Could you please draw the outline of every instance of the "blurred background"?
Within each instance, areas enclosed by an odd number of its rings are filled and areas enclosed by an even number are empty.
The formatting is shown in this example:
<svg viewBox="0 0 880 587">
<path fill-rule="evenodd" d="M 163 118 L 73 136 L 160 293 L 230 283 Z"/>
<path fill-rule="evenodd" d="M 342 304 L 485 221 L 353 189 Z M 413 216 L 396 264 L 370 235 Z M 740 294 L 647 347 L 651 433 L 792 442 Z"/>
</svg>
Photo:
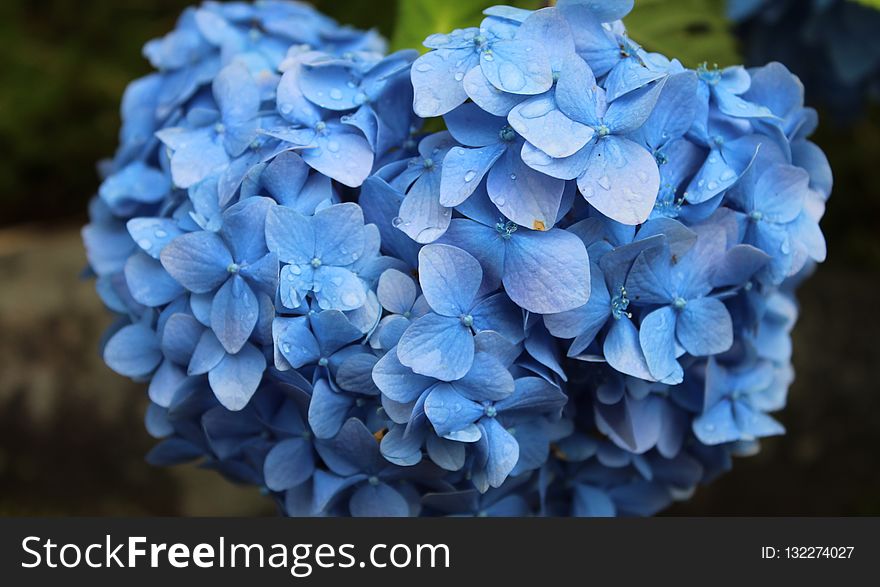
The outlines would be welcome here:
<svg viewBox="0 0 880 587">
<path fill-rule="evenodd" d="M 86 262 L 78 231 L 86 219 L 86 203 L 99 184 L 95 163 L 114 152 L 119 123 L 118 106 L 125 84 L 150 70 L 139 51 L 143 43 L 170 30 L 188 0 L 1 0 L 0 5 L 0 293 L 0 515 L 273 515 L 274 507 L 253 488 L 240 488 L 192 465 L 163 470 L 148 466 L 142 459 L 153 443 L 141 424 L 147 396 L 143 387 L 111 372 L 98 356 L 98 340 L 110 320 L 89 282 L 79 275 Z M 880 309 L 876 306 L 880 280 L 880 109 L 867 95 L 869 83 L 839 89 L 847 108 L 828 102 L 826 92 L 808 90 L 807 101 L 819 109 L 821 125 L 814 139 L 827 153 L 835 174 L 835 188 L 823 225 L 830 256 L 801 290 L 802 317 L 794 332 L 796 378 L 786 410 L 778 415 L 789 434 L 765 441 L 759 456 L 735 460 L 734 470 L 666 512 L 675 515 L 880 515 Z M 651 50 L 661 51 L 692 67 L 705 61 L 723 66 L 774 56 L 750 48 L 757 24 L 727 20 L 725 0 L 636 0 L 636 9 L 626 21 L 632 37 Z M 376 26 L 397 47 L 417 47 L 429 32 L 476 25 L 486 0 L 326 0 L 312 3 L 338 20 L 362 27 Z M 800 54 L 798 30 L 786 37 L 770 32 L 782 54 Z M 875 0 L 837 0 L 870 12 Z M 765 4 L 805 6 L 813 1 L 765 0 Z M 793 19 L 784 15 L 775 22 L 790 29 Z M 514 3 L 534 9 L 542 2 L 525 0 Z M 806 79 L 824 78 L 804 70 Z"/>
</svg>

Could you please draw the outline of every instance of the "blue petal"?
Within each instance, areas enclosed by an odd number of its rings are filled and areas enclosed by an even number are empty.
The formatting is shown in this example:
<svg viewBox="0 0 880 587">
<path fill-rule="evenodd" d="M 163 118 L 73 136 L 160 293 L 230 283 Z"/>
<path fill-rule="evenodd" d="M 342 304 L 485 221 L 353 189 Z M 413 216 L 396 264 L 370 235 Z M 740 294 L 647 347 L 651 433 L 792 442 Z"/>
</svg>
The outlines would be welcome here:
<svg viewBox="0 0 880 587">
<path fill-rule="evenodd" d="M 342 427 L 339 432 L 333 439 L 317 442 L 316 448 L 330 470 L 340 475 L 350 476 L 358 473 L 377 474 L 386 464 L 379 450 L 379 445 L 373 435 L 360 420 L 351 417 Z"/>
<path fill-rule="evenodd" d="M 768 415 L 755 409 L 744 402 L 735 402 L 733 405 L 733 414 L 738 428 L 741 432 L 744 439 L 762 438 L 763 437 L 784 434 L 785 430 L 781 424 Z"/>
<path fill-rule="evenodd" d="M 639 333 L 640 342 L 646 361 L 651 373 L 656 380 L 671 384 L 681 383 L 684 374 L 675 356 L 675 332 L 677 319 L 674 308 L 665 306 L 650 313 L 643 319 Z"/>
<path fill-rule="evenodd" d="M 166 143 L 173 143 L 174 151 L 171 158 L 171 172 L 175 185 L 185 189 L 193 186 L 216 172 L 222 171 L 229 162 L 229 157 L 224 146 L 211 127 L 190 131 L 179 129 L 167 129 L 158 133 L 159 138 Z"/>
<path fill-rule="evenodd" d="M 422 446 L 424 439 L 424 427 L 421 433 L 407 433 L 407 426 L 401 425 L 395 425 L 381 438 L 380 449 L 383 456 L 391 463 L 401 466 L 412 466 L 418 464 L 422 459 Z"/>
<path fill-rule="evenodd" d="M 450 150 L 444 158 L 441 174 L 440 193 L 440 204 L 449 207 L 457 206 L 467 199 L 477 188 L 485 175 L 508 148 L 502 143 L 495 143 L 484 147 L 473 148 L 455 147 Z"/>
<path fill-rule="evenodd" d="M 468 97 L 483 110 L 495 116 L 507 116 L 513 107 L 523 100 L 525 96 L 510 94 L 498 89 L 487 80 L 480 68 L 474 68 L 464 77 L 463 84 Z"/>
<path fill-rule="evenodd" d="M 794 166 L 777 164 L 772 166 L 760 176 L 755 187 L 755 206 L 762 214 L 764 219 L 770 222 L 782 224 L 795 220 L 802 210 L 805 197 L 808 192 L 809 176 L 805 170 Z"/>
<path fill-rule="evenodd" d="M 225 351 L 214 333 L 210 330 L 204 330 L 201 335 L 191 357 L 187 371 L 189 375 L 201 375 L 208 372 L 219 364 L 221 360 L 225 357 Z"/>
<path fill-rule="evenodd" d="M 516 232 L 508 243 L 505 260 L 503 282 L 510 298 L 524 309 L 541 314 L 557 313 L 576 308 L 587 302 L 590 294 L 590 282 L 589 259 L 583 242 L 575 235 L 559 229 L 553 229 L 547 232 L 523 231 Z"/>
<path fill-rule="evenodd" d="M 464 377 L 452 383 L 451 387 L 461 395 L 466 398 L 476 402 L 501 400 L 512 394 L 515 388 L 513 377 L 505 366 L 496 358 L 486 353 L 475 353 L 473 366 Z"/>
<path fill-rule="evenodd" d="M 615 517 L 617 512 L 614 503 L 606 492 L 591 486 L 578 483 L 575 487 L 573 493 L 572 515 L 578 517 Z"/>
<path fill-rule="evenodd" d="M 656 161 L 648 151 L 630 140 L 612 136 L 608 136 L 598 142 L 590 153 L 590 157 L 585 171 L 578 179 L 579 190 L 590 204 L 607 217 L 623 224 L 634 225 L 640 224 L 647 220 L 654 206 L 660 186 L 660 176 Z"/>
<path fill-rule="evenodd" d="M 394 350 L 385 354 L 376 364 L 373 370 L 373 379 L 376 385 L 385 396 L 398 403 L 413 403 L 423 392 L 436 383 L 435 379 L 417 374 L 400 362 Z"/>
<path fill-rule="evenodd" d="M 362 338 L 362 332 L 349 319 L 346 315 L 339 311 L 333 310 L 327 310 L 311 316 L 311 325 L 322 352 L 326 357 L 334 353 L 346 345 Z"/>
<path fill-rule="evenodd" d="M 355 396 L 348 393 L 334 391 L 325 380 L 321 378 L 314 386 L 309 406 L 308 418 L 310 427 L 317 438 L 322 439 L 332 438 L 337 434 L 343 425 L 349 412 L 355 403 Z"/>
<path fill-rule="evenodd" d="M 465 250 L 478 260 L 483 273 L 483 279 L 480 293 L 488 293 L 496 290 L 500 284 L 503 273 L 506 248 L 499 232 L 494 228 L 466 219 L 453 219 L 448 230 L 440 242 L 451 244 Z"/>
<path fill-rule="evenodd" d="M 373 165 L 374 157 L 373 151 L 369 144 L 362 134 L 342 125 L 328 127 L 330 133 L 318 135 L 317 146 L 313 148 L 307 148 L 302 151 L 302 157 L 305 162 L 314 169 L 349 187 L 359 187 L 369 175 Z"/>
<path fill-rule="evenodd" d="M 263 472 L 266 485 L 271 491 L 284 491 L 300 484 L 309 479 L 314 471 L 314 460 L 311 443 L 303 438 L 290 438 L 281 441 L 272 448 L 266 456 L 263 468 Z"/>
<path fill-rule="evenodd" d="M 308 317 L 293 318 L 277 317 L 273 323 L 273 337 L 275 341 L 275 349 L 295 368 L 317 361 L 321 355 L 321 351 L 316 340 L 309 327 Z"/>
<path fill-rule="evenodd" d="M 590 68 L 582 59 L 576 58 L 567 59 L 559 76 L 555 92 L 555 100 L 557 106 L 565 116 L 584 125 L 595 128 L 599 126 L 604 115 L 606 102 L 604 90 L 597 86 L 595 78 Z"/>
<path fill-rule="evenodd" d="M 501 486 L 515 466 L 519 458 L 519 445 L 513 436 L 494 418 L 483 418 L 481 424 L 487 444 L 487 459 L 486 468 L 490 486 L 497 488 Z"/>
<path fill-rule="evenodd" d="M 610 296 L 601 269 L 592 263 L 590 277 L 591 281 L 590 298 L 586 304 L 574 309 L 561 313 L 544 315 L 544 322 L 550 333 L 559 338 L 570 339 L 583 335 L 590 342 L 609 318 L 610 314 Z"/>
<path fill-rule="evenodd" d="M 236 61 L 222 69 L 213 81 L 212 91 L 221 113 L 222 119 L 226 129 L 224 136 L 227 151 L 232 156 L 238 156 L 247 149 L 256 136 L 258 114 L 261 100 L 259 89 L 246 66 L 241 61 Z"/>
<path fill-rule="evenodd" d="M 710 446 L 739 440 L 741 435 L 733 416 L 732 406 L 729 401 L 722 401 L 695 419 L 692 424 L 693 432 L 702 443 Z"/>
<path fill-rule="evenodd" d="M 358 94 L 363 95 L 360 86 L 360 80 L 354 75 L 353 68 L 346 63 L 331 62 L 323 65 L 312 65 L 304 64 L 301 68 L 299 76 L 299 85 L 304 97 L 325 109 L 341 111 L 357 108 L 364 100 L 358 101 Z"/>
<path fill-rule="evenodd" d="M 422 291 L 428 303 L 435 312 L 444 316 L 458 317 L 469 312 L 482 280 L 482 272 L 479 262 L 472 256 L 460 248 L 441 244 L 432 244 L 422 248 L 419 254 L 419 279 Z"/>
<path fill-rule="evenodd" d="M 246 344 L 238 354 L 225 356 L 218 365 L 209 371 L 208 377 L 211 388 L 220 403 L 229 410 L 236 411 L 243 409 L 256 391 L 266 367 L 266 361 L 261 351 L 252 345 Z"/>
<path fill-rule="evenodd" d="M 443 117 L 450 134 L 455 140 L 468 147 L 484 147 L 502 142 L 499 133 L 507 124 L 506 120 L 502 117 L 492 115 L 473 103 L 465 103 Z"/>
<path fill-rule="evenodd" d="M 171 219 L 163 218 L 133 218 L 127 222 L 126 226 L 131 237 L 138 246 L 154 259 L 158 259 L 162 249 L 175 238 L 183 234 L 183 231 L 178 228 L 177 222 Z"/>
<path fill-rule="evenodd" d="M 429 458 L 438 466 L 447 471 L 455 471 L 459 470 L 464 466 L 466 457 L 466 446 L 462 443 L 448 440 L 432 434 L 427 436 L 426 447 Z"/>
<path fill-rule="evenodd" d="M 265 221 L 269 209 L 274 206 L 274 201 L 268 198 L 260 197 L 252 197 L 235 204 L 223 213 L 223 224 L 220 230 L 220 234 L 229 247 L 235 261 L 239 263 L 249 263 L 258 260 L 268 252 L 265 237 Z"/>
<path fill-rule="evenodd" d="M 468 99 L 461 82 L 469 70 L 478 65 L 479 58 L 472 46 L 461 49 L 441 49 L 430 52 L 422 56 L 413 63 L 411 76 L 414 89 L 414 99 L 413 108 L 416 115 L 423 118 L 438 116 L 448 113 Z"/>
<path fill-rule="evenodd" d="M 521 226 L 540 231 L 551 229 L 558 215 L 565 185 L 564 181 L 547 176 L 528 167 L 521 159 L 519 150 L 509 149 L 490 171 L 487 181 L 487 190 L 492 201 L 505 216 Z"/>
<path fill-rule="evenodd" d="M 196 293 L 206 293 L 212 291 L 226 281 L 229 276 L 227 268 L 233 261 L 227 246 L 215 232 L 196 232 L 182 235 L 174 240 L 163 249 L 160 257 L 162 264 L 171 276 L 189 290 Z"/>
<path fill-rule="evenodd" d="M 590 127 L 570 119 L 558 109 L 554 96 L 549 93 L 531 98 L 513 108 L 507 116 L 510 124 L 523 138 L 548 155 L 554 158 L 564 158 L 572 155 L 582 148 L 593 138 L 595 131 Z"/>
<path fill-rule="evenodd" d="M 707 297 L 687 301 L 687 306 L 681 311 L 676 324 L 676 333 L 678 340 L 688 353 L 694 356 L 705 356 L 718 354 L 729 350 L 733 343 L 733 326 L 731 317 L 723 302 L 715 298 Z"/>
<path fill-rule="evenodd" d="M 520 342 L 524 338 L 523 323 L 523 311 L 502 292 L 498 293 L 482 299 L 473 306 L 470 313 L 473 318 L 473 327 L 476 332 L 492 331 L 502 336 L 512 344 Z"/>
<path fill-rule="evenodd" d="M 661 409 L 664 400 L 650 396 L 642 400 L 636 400 L 625 395 L 623 400 L 613 405 L 609 405 L 597 402 L 594 406 L 598 418 L 611 429 L 611 435 L 616 444 L 636 454 L 641 454 L 652 448 L 657 444 L 663 423 Z"/>
<path fill-rule="evenodd" d="M 349 510 L 352 516 L 357 517 L 407 517 L 410 513 L 409 505 L 405 498 L 393 488 L 383 482 L 375 485 L 368 483 L 360 486 L 351 497 L 349 504 Z"/>
<path fill-rule="evenodd" d="M 361 208 L 356 204 L 350 202 L 327 207 L 317 212 L 311 220 L 313 229 L 316 236 L 316 255 L 324 265 L 346 266 L 356 261 L 362 254 L 366 240 L 364 229 L 364 220 Z"/>
<path fill-rule="evenodd" d="M 99 190 L 100 197 L 112 210 L 122 209 L 132 201 L 136 203 L 155 203 L 168 195 L 171 188 L 170 182 L 166 175 L 159 170 L 148 166 L 139 160 L 128 165 L 105 179 Z"/>
<path fill-rule="evenodd" d="M 211 314 L 211 326 L 218 339 L 228 353 L 235 354 L 242 348 L 250 336 L 257 322 L 259 311 L 257 298 L 251 289 L 240 275 L 233 275 L 218 291 L 213 300 Z"/>
<path fill-rule="evenodd" d="M 516 380 L 514 393 L 496 404 L 497 411 L 506 415 L 521 414 L 525 416 L 533 416 L 537 414 L 550 414 L 561 409 L 565 404 L 568 398 L 558 387 L 539 377 L 522 377 Z"/>
<path fill-rule="evenodd" d="M 294 210 L 283 206 L 276 206 L 269 209 L 266 218 L 266 241 L 269 249 L 277 254 L 279 259 L 284 262 L 298 264 L 310 263 L 316 252 L 316 238 L 309 218 Z"/>
<path fill-rule="evenodd" d="M 159 364 L 162 358 L 156 334 L 152 329 L 140 322 L 123 327 L 110 338 L 103 350 L 103 357 L 108 366 L 119 374 L 136 378 L 143 377 L 150 374 Z"/>
<path fill-rule="evenodd" d="M 635 377 L 646 380 L 653 380 L 654 378 L 645 357 L 640 344 L 640 334 L 629 318 L 622 316 L 621 318 L 614 320 L 604 342 L 603 353 L 609 365 L 617 371 Z"/>
<path fill-rule="evenodd" d="M 426 414 L 437 434 L 441 436 L 446 436 L 466 428 L 481 418 L 484 414 L 483 406 L 459 394 L 450 385 L 438 385 L 427 396 L 424 407 Z"/>
<path fill-rule="evenodd" d="M 421 175 L 412 186 L 399 208 L 399 220 L 397 220 L 397 229 L 403 232 L 416 242 L 422 244 L 432 242 L 443 235 L 446 231 L 451 220 L 452 210 L 440 204 L 440 174 L 433 171 Z"/>
<path fill-rule="evenodd" d="M 524 95 L 535 95 L 549 90 L 553 84 L 553 75 L 549 58 L 539 45 L 531 41 L 517 39 L 496 41 L 491 44 L 491 49 L 481 54 L 480 63 L 483 74 L 492 85 L 508 93 Z"/>
<path fill-rule="evenodd" d="M 448 381 L 459 379 L 465 375 L 472 365 L 474 352 L 474 344 L 473 337 L 469 329 L 463 325 L 458 317 L 448 317 L 435 314 L 427 314 L 414 322 L 402 336 L 397 347 L 397 353 L 401 363 L 409 367 L 417 373 L 427 376 Z"/>
<path fill-rule="evenodd" d="M 180 365 L 188 365 L 195 350 L 204 328 L 193 316 L 182 313 L 177 313 L 170 316 L 162 329 L 161 348 L 164 355 L 172 361 Z"/>
<path fill-rule="evenodd" d="M 349 270 L 344 268 L 328 266 L 322 266 L 314 271 L 314 290 L 320 308 L 324 310 L 336 310 L 347 311 L 357 309 L 364 305 L 366 299 L 366 295 L 363 284 L 359 278 Z"/>
<path fill-rule="evenodd" d="M 139 303 L 151 307 L 161 306 L 173 300 L 184 293 L 183 287 L 169 275 L 159 262 L 144 253 L 140 252 L 130 257 L 125 266 L 125 280 L 132 298 Z"/>
<path fill-rule="evenodd" d="M 394 314 L 403 314 L 411 311 L 418 293 L 417 288 L 412 278 L 395 269 L 388 269 L 380 276 L 377 288 L 377 293 L 379 301 L 386 310 Z"/>
<path fill-rule="evenodd" d="M 574 179 L 583 173 L 588 164 L 596 141 L 591 141 L 584 147 L 571 156 L 557 159 L 551 157 L 530 143 L 524 142 L 520 155 L 524 163 L 534 170 L 554 178 L 566 180 Z"/>
</svg>

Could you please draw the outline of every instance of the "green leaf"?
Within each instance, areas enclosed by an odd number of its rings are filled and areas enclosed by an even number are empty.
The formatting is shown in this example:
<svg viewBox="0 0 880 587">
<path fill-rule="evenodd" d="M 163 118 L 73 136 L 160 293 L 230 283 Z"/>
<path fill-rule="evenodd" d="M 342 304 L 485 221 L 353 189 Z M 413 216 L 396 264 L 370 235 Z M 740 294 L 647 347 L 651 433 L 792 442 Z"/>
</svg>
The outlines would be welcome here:
<svg viewBox="0 0 880 587">
<path fill-rule="evenodd" d="M 660 52 L 670 58 L 678 58 L 685 66 L 694 67 L 704 62 L 723 66 L 739 64 L 742 60 L 728 22 L 725 17 L 725 0 L 639 0 L 634 9 L 624 20 L 630 37 L 650 51 Z"/>
<path fill-rule="evenodd" d="M 850 0 L 858 3 L 868 7 L 874 8 L 880 10 L 880 0 Z"/>
<path fill-rule="evenodd" d="M 492 1 L 478 0 L 399 0 L 396 25 L 391 44 L 393 50 L 416 48 L 424 51 L 422 44 L 425 38 L 434 33 L 450 32 L 454 29 L 459 28 L 479 26 L 482 19 L 482 11 L 491 6 L 506 3 L 502 0 Z M 537 9 L 548 3 L 537 0 L 515 0 L 506 4 L 522 8 Z"/>
</svg>

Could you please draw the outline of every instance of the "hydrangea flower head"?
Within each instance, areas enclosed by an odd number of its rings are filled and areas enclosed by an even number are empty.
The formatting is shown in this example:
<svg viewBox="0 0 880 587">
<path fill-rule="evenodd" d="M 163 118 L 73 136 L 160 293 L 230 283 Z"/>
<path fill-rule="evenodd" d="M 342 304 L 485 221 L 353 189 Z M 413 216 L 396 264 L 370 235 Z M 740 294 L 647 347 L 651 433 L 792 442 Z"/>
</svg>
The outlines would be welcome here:
<svg viewBox="0 0 880 587">
<path fill-rule="evenodd" d="M 760 439 L 784 432 L 770 413 L 782 408 L 792 376 L 790 331 L 797 316 L 794 287 L 826 253 L 819 222 L 832 186 L 831 172 L 821 150 L 808 140 L 817 117 L 805 107 L 799 81 L 783 66 L 686 69 L 674 59 L 648 52 L 628 37 L 621 21 L 633 3 L 564 0 L 535 12 L 499 6 L 488 9 L 479 27 L 431 35 L 425 56 L 408 50 L 383 57 L 378 37 L 341 27 L 303 5 L 290 2 L 224 5 L 209 2 L 185 13 L 174 32 L 146 47 L 157 72 L 132 84 L 123 101 L 122 144 L 92 205 L 83 235 L 101 299 L 119 316 L 102 347 L 106 363 L 120 374 L 149 382 L 148 431 L 162 440 L 147 458 L 159 466 L 200 459 L 229 478 L 261 487 L 286 515 L 651 515 L 730 467 L 731 456 L 756 452 Z M 446 130 L 422 134 L 419 117 L 441 117 Z"/>
</svg>

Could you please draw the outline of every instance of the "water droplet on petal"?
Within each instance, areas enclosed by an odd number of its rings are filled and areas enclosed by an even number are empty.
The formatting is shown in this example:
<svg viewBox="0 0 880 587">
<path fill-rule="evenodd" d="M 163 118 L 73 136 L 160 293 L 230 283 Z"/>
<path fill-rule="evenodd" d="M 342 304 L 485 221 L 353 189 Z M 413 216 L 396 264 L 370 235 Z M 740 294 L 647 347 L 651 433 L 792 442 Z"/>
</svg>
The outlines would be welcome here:
<svg viewBox="0 0 880 587">
<path fill-rule="evenodd" d="M 517 175 L 515 174 L 511 174 L 510 176 L 510 180 L 515 181 L 516 181 L 517 177 Z"/>
<path fill-rule="evenodd" d="M 461 72 L 457 72 L 454 77 L 455 80 L 460 82 L 461 81 L 463 80 L 464 76 L 465 75 Z"/>
<path fill-rule="evenodd" d="M 417 71 L 425 73 L 426 72 L 432 71 L 433 68 L 429 63 L 423 62 L 416 64 L 415 68 Z"/>
<path fill-rule="evenodd" d="M 476 172 L 472 170 L 470 171 L 469 171 L 465 174 L 463 180 L 467 183 L 471 182 L 476 176 Z"/>
<path fill-rule="evenodd" d="M 154 234 L 155 234 L 156 238 L 160 238 L 160 239 L 164 238 L 168 236 L 168 234 L 165 230 L 159 229 L 157 229 Z"/>
<path fill-rule="evenodd" d="M 610 190 L 611 186 L 610 178 L 606 175 L 602 175 L 597 181 L 598 185 L 601 187 L 606 190 Z"/>
<path fill-rule="evenodd" d="M 359 300 L 357 295 L 353 292 L 346 292 L 342 297 L 342 301 L 345 305 L 350 307 L 357 305 Z"/>
<path fill-rule="evenodd" d="M 339 143 L 336 141 L 329 141 L 327 145 L 327 149 L 331 152 L 333 153 L 337 153 L 339 151 L 340 147 Z"/>
<path fill-rule="evenodd" d="M 392 222 L 392 226 L 397 227 L 401 226 L 403 222 L 402 218 L 398 217 L 393 218 Z"/>
<path fill-rule="evenodd" d="M 342 91 L 336 88 L 335 88 L 330 91 L 330 97 L 335 100 L 341 100 L 343 96 L 343 95 Z"/>
<path fill-rule="evenodd" d="M 138 241 L 138 245 L 143 249 L 150 249 L 152 245 L 152 242 L 148 239 L 141 239 Z"/>
</svg>

